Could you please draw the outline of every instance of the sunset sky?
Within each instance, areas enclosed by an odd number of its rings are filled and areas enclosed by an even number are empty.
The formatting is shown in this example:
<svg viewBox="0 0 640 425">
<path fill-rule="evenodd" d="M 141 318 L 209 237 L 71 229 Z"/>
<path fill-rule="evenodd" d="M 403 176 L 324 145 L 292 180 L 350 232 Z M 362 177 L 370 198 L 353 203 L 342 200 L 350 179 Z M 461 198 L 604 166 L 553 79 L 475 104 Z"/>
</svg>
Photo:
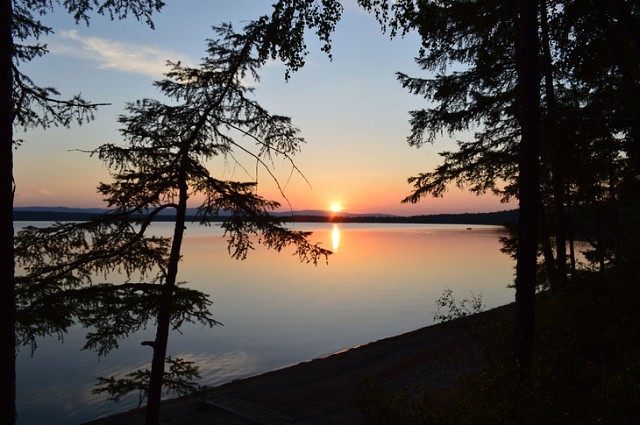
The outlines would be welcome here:
<svg viewBox="0 0 640 425">
<path fill-rule="evenodd" d="M 374 18 L 350 2 L 346 2 L 344 14 L 333 37 L 333 61 L 328 60 L 311 34 L 308 38 L 310 54 L 305 67 L 285 82 L 283 64 L 270 63 L 262 71 L 255 98 L 272 113 L 290 116 L 307 142 L 295 159 L 305 178 L 294 174 L 289 180 L 291 169 L 286 163 L 274 162 L 275 170 L 292 209 L 326 209 L 341 206 L 345 212 L 411 215 L 441 213 L 496 211 L 515 207 L 501 203 L 492 195 L 478 197 L 453 188 L 441 199 L 428 198 L 415 205 L 400 205 L 401 199 L 412 191 L 406 178 L 431 169 L 441 161 L 438 152 L 454 149 L 454 141 L 445 134 L 435 144 L 416 149 L 407 145 L 409 111 L 421 108 L 425 101 L 404 91 L 396 80 L 395 73 L 401 71 L 415 76 L 424 75 L 412 60 L 418 53 L 419 39 L 415 34 L 393 40 L 382 33 Z M 56 87 L 67 97 L 81 92 L 85 99 L 112 104 L 99 109 L 95 121 L 80 127 L 34 131 L 16 136 L 25 140 L 15 153 L 16 206 L 104 207 L 95 189 L 100 181 L 109 181 L 107 170 L 99 160 L 77 150 L 91 150 L 106 142 L 122 143 L 116 120 L 127 102 L 148 97 L 159 98 L 151 82 L 161 79 L 166 59 L 196 66 L 204 54 L 206 39 L 212 37 L 211 25 L 232 21 L 239 30 L 241 23 L 269 12 L 272 0 L 170 1 L 155 19 L 156 29 L 152 30 L 133 19 L 113 22 L 104 17 L 95 17 L 89 26 L 77 25 L 63 12 L 42 17 L 43 23 L 54 28 L 55 34 L 45 39 L 52 53 L 22 68 L 37 84 Z M 212 163 L 212 173 L 217 177 L 247 181 L 256 178 L 235 167 Z M 259 171 L 259 194 L 286 204 L 275 189 L 266 172 Z M 245 168 L 253 173 L 255 165 L 247 161 Z"/>
</svg>

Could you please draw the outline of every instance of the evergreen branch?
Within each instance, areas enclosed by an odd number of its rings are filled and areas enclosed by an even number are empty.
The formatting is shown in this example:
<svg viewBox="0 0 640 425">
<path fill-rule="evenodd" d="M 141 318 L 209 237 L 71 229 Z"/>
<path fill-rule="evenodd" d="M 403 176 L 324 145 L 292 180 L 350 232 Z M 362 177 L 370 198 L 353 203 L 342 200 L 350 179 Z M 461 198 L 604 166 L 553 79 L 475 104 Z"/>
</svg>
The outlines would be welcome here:
<svg viewBox="0 0 640 425">
<path fill-rule="evenodd" d="M 293 208 L 281 185 L 279 180 L 271 170 L 270 168 L 260 157 L 236 142 L 231 141 L 232 144 L 255 159 L 256 163 L 256 170 L 258 165 L 262 165 L 267 171 L 276 185 L 280 194 L 287 203 L 291 212 Z M 298 173 L 311 188 L 311 184 L 306 177 L 297 166 L 291 157 L 287 154 L 278 150 L 277 153 L 285 157 L 290 163 L 292 167 L 291 174 L 292 175 L 294 171 Z M 230 123 L 225 123 L 232 128 L 253 139 L 259 143 L 263 143 L 259 138 L 243 129 Z M 223 122 L 225 121 L 221 120 L 219 121 Z"/>
<path fill-rule="evenodd" d="M 292 173 L 297 172 L 304 180 L 311 188 L 311 184 L 296 164 L 292 157 L 287 153 L 282 150 L 275 148 L 271 146 L 266 142 L 256 136 L 252 133 L 229 122 L 219 118 L 219 121 L 238 131 L 242 134 L 251 138 L 259 144 L 266 147 L 270 150 L 283 157 L 291 164 L 292 168 Z M 258 156 L 252 153 L 250 153 L 254 158 L 258 159 Z M 241 147 L 239 144 L 233 144 L 236 146 Z M 245 152 L 249 153 L 249 151 L 245 149 Z M 266 166 L 262 161 L 262 165 L 266 167 Z"/>
</svg>

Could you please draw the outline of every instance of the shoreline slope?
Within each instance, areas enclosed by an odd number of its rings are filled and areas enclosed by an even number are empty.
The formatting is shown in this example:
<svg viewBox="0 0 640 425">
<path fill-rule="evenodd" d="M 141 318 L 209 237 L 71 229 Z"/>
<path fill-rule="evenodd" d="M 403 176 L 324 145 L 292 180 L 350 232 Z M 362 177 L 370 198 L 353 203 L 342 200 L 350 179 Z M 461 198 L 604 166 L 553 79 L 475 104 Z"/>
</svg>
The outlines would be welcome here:
<svg viewBox="0 0 640 425">
<path fill-rule="evenodd" d="M 297 424 L 336 425 L 356 424 L 361 416 L 354 402 L 373 386 L 391 391 L 404 391 L 417 392 L 423 389 L 444 392 L 452 388 L 466 374 L 477 370 L 479 364 L 480 348 L 471 334 L 471 329 L 508 310 L 509 305 L 449 322 L 436 324 L 403 334 L 373 342 L 325 357 L 226 383 L 207 391 L 207 395 L 222 394 L 270 409 L 293 418 Z M 185 425 L 247 425 L 259 423 L 215 407 L 207 406 L 194 399 L 171 399 L 163 402 L 160 424 Z M 84 425 L 142 425 L 144 421 L 144 407 L 92 420 Z"/>
</svg>

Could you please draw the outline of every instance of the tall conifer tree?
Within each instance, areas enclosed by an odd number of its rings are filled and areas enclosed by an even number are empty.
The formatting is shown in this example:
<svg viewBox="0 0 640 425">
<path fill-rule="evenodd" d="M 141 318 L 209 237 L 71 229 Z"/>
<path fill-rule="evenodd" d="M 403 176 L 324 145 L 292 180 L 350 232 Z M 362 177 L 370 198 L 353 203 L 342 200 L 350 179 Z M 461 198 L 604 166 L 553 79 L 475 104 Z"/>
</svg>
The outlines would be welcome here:
<svg viewBox="0 0 640 425">
<path fill-rule="evenodd" d="M 93 119 L 93 113 L 98 105 L 87 102 L 78 96 L 67 99 L 60 98 L 58 91 L 52 88 L 39 86 L 21 71 L 21 65 L 47 53 L 46 45 L 38 43 L 42 36 L 54 31 L 40 22 L 36 16 L 48 14 L 54 7 L 59 7 L 72 14 L 77 22 L 89 23 L 91 12 L 106 15 L 113 19 L 123 19 L 131 15 L 153 27 L 151 16 L 165 5 L 161 0 L 127 0 L 116 2 L 110 0 L 100 1 L 80 0 L 52 1 L 2 0 L 0 11 L 0 30 L 3 47 L 0 51 L 0 65 L 2 76 L 2 87 L 0 91 L 0 191 L 0 233 L 2 241 L 0 245 L 0 308 L 2 316 L 2 353 L 0 359 L 7 373 L 6 379 L 2 379 L 2 395 L 0 409 L 4 418 L 3 423 L 12 424 L 16 422 L 15 397 L 15 334 L 16 326 L 13 204 L 16 183 L 13 177 L 13 152 L 19 141 L 14 140 L 14 127 L 27 129 L 35 127 L 68 126 L 74 122 L 82 122 Z"/>
<path fill-rule="evenodd" d="M 174 64 L 166 79 L 155 84 L 171 103 L 145 99 L 128 105 L 128 114 L 120 118 L 125 146 L 105 144 L 93 152 L 113 170 L 114 182 L 101 184 L 98 189 L 113 211 L 92 223 L 62 224 L 46 229 L 29 228 L 18 235 L 17 253 L 21 264 L 29 270 L 19 293 L 26 314 L 33 307 L 64 305 L 67 312 L 52 329 L 63 331 L 74 319 L 99 330 L 88 335 L 87 348 L 94 348 L 103 353 L 117 346 L 117 339 L 128 335 L 149 320 L 156 321 L 156 338 L 143 343 L 153 349 L 150 372 L 141 376 L 149 378 L 148 388 L 132 383 L 132 377 L 102 380 L 101 391 L 111 392 L 116 399 L 132 388 L 141 389 L 147 398 L 146 424 L 158 424 L 162 386 L 168 380 L 165 368 L 169 330 L 186 320 L 198 320 L 208 325 L 215 323 L 207 309 L 208 301 L 201 292 L 182 290 L 178 285 L 178 270 L 187 218 L 188 199 L 196 196 L 203 199 L 197 206 L 199 224 L 207 224 L 213 219 L 222 219 L 232 257 L 244 259 L 254 243 L 252 234 L 258 235 L 261 243 L 278 251 L 291 244 L 301 261 L 316 263 L 331 252 L 306 241 L 309 233 L 285 229 L 282 220 L 268 213 L 280 205 L 255 194 L 256 183 L 219 180 L 210 173 L 206 162 L 217 155 L 233 160 L 233 151 L 239 150 L 252 155 L 259 165 L 268 168 L 265 160 L 273 156 L 289 158 L 298 151 L 303 140 L 289 118 L 270 114 L 249 96 L 252 92 L 246 80 L 258 79 L 259 52 L 265 27 L 258 22 L 247 26 L 243 34 L 235 33 L 229 25 L 215 27 L 216 37 L 209 41 L 207 55 L 197 69 Z M 167 239 L 147 235 L 149 226 L 164 209 L 176 212 L 173 235 Z M 120 271 L 131 277 L 135 272 L 148 279 L 141 283 L 94 284 L 95 276 Z M 130 320 L 124 322 L 105 310 L 111 311 L 116 304 Z M 26 336 L 36 335 L 39 324 L 34 322 Z M 246 142 L 255 142 L 255 153 Z"/>
</svg>

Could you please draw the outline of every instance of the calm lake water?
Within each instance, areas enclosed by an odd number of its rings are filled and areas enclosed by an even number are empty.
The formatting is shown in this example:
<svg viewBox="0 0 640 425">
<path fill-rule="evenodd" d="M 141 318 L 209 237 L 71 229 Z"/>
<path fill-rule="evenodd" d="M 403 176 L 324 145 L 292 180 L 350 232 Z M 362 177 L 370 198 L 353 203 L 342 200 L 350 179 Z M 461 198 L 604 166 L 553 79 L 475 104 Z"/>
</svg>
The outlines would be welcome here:
<svg viewBox="0 0 640 425">
<path fill-rule="evenodd" d="M 335 251 L 327 264 L 302 264 L 288 252 L 276 253 L 259 246 L 244 262 L 230 259 L 219 226 L 203 227 L 192 224 L 187 231 L 179 279 L 211 295 L 214 317 L 224 324 L 210 329 L 197 325 L 186 326 L 170 336 L 169 355 L 193 360 L 199 365 L 203 384 L 214 385 L 269 370 L 276 369 L 433 324 L 435 301 L 445 289 L 452 289 L 457 300 L 481 294 L 484 304 L 489 308 L 513 301 L 513 259 L 499 251 L 500 228 L 491 226 L 432 225 L 344 224 L 296 224 L 296 230 L 313 230 L 312 239 Z M 119 349 L 102 358 L 95 353 L 81 350 L 84 334 L 83 329 L 72 329 L 62 342 L 56 338 L 42 339 L 33 357 L 28 347 L 22 347 L 17 357 L 18 425 L 46 424 L 50 425 L 75 424 L 137 406 L 137 395 L 115 404 L 91 393 L 95 377 L 122 374 L 149 364 L 151 352 L 139 342 L 153 338 L 154 329 L 132 336 L 121 344 Z M 171 230 L 170 222 L 155 226 L 156 233 L 168 234 Z M 16 223 L 16 229 L 25 224 L 44 225 L 48 223 Z"/>
</svg>

